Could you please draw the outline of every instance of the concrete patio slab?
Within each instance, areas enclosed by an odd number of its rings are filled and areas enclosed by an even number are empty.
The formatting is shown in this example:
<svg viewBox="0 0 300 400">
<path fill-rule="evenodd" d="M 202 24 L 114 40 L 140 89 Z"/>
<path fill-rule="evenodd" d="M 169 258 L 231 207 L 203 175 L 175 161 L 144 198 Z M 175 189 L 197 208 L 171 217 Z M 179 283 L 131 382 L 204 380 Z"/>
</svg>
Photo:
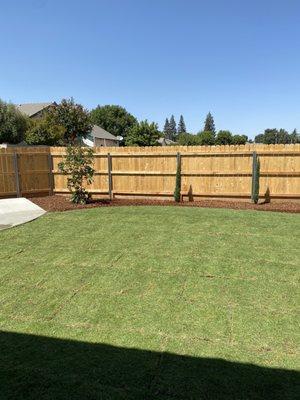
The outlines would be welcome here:
<svg viewBox="0 0 300 400">
<path fill-rule="evenodd" d="M 41 208 L 27 199 L 25 198 L 12 198 L 10 199 L 4 199 L 0 200 L 0 230 L 19 225 L 33 220 L 41 216 L 47 212 Z"/>
</svg>

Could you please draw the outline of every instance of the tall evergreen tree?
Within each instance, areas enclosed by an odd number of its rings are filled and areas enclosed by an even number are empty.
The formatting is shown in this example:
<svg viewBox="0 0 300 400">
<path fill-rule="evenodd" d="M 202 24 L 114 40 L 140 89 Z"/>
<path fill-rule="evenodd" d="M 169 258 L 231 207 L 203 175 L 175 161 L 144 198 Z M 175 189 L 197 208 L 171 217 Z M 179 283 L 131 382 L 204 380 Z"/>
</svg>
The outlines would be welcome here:
<svg viewBox="0 0 300 400">
<path fill-rule="evenodd" d="M 182 133 L 186 133 L 186 127 L 183 116 L 181 114 L 180 119 L 178 125 L 177 132 L 178 134 Z"/>
<path fill-rule="evenodd" d="M 169 119 L 167 118 L 166 117 L 164 128 L 163 130 L 164 136 L 167 140 L 168 139 L 173 140 L 173 135 L 172 130 Z"/>
<path fill-rule="evenodd" d="M 204 130 L 206 132 L 213 132 L 215 135 L 216 131 L 214 121 L 214 119 L 211 113 L 209 112 L 206 117 L 205 121 Z"/>
<path fill-rule="evenodd" d="M 300 136 L 295 128 L 292 133 L 290 135 L 290 143 L 300 143 Z"/>
<path fill-rule="evenodd" d="M 163 132 L 165 135 L 168 134 L 169 130 L 169 122 L 168 118 L 166 118 L 163 130 Z"/>
<path fill-rule="evenodd" d="M 174 140 L 177 134 L 177 130 L 176 123 L 174 116 L 175 115 L 172 115 L 169 122 L 169 127 L 170 137 L 168 137 L 169 139 Z"/>
</svg>

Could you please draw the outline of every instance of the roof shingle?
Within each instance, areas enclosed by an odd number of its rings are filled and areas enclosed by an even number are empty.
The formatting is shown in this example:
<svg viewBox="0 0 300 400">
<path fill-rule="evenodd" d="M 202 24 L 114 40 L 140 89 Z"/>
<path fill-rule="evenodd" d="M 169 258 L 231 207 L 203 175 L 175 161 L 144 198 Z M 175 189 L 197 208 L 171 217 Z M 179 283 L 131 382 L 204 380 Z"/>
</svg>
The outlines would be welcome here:
<svg viewBox="0 0 300 400">
<path fill-rule="evenodd" d="M 39 112 L 52 105 L 56 103 L 52 102 L 46 102 L 44 103 L 29 103 L 21 104 L 17 105 L 17 107 L 19 110 L 19 111 L 28 116 L 31 117 Z"/>
</svg>

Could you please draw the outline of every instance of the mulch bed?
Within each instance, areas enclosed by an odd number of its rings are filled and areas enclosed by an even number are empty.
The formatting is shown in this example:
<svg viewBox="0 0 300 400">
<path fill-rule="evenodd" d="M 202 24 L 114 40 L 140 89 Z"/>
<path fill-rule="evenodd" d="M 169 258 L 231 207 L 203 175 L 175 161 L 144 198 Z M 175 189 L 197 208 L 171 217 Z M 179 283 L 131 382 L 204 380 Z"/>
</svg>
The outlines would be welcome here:
<svg viewBox="0 0 300 400">
<path fill-rule="evenodd" d="M 256 205 L 251 203 L 241 201 L 203 200 L 189 202 L 175 203 L 177 202 L 167 200 L 135 199 L 115 199 L 111 201 L 109 200 L 94 200 L 88 204 L 84 205 L 75 205 L 69 201 L 68 197 L 56 195 L 55 196 L 37 197 L 31 198 L 30 200 L 47 211 L 63 211 L 81 209 L 100 207 L 125 206 L 166 206 L 189 207 L 220 208 L 224 208 L 244 210 L 248 209 L 260 211 L 270 211 L 296 213 L 300 213 L 300 202 L 281 202 L 261 203 Z"/>
</svg>

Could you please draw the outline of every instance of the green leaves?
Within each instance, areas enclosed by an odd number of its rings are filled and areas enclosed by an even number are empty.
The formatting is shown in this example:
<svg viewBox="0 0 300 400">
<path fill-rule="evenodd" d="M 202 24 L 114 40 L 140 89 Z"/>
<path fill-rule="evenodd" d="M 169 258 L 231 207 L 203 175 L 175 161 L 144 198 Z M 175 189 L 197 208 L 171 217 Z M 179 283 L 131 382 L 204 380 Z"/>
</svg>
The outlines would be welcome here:
<svg viewBox="0 0 300 400">
<path fill-rule="evenodd" d="M 18 111 L 15 105 L 0 100 L 0 143 L 7 143 L 16 144 L 22 141 L 25 132 L 28 124 L 28 118 Z"/>
<path fill-rule="evenodd" d="M 46 118 L 34 120 L 31 120 L 28 130 L 25 133 L 25 140 L 27 144 L 32 145 L 38 145 L 57 146 L 62 145 L 64 140 L 64 135 L 66 131 L 64 127 L 60 125 L 52 124 L 47 117 Z"/>
<path fill-rule="evenodd" d="M 68 175 L 67 182 L 68 187 L 71 193 L 71 202 L 78 204 L 86 204 L 90 197 L 90 193 L 83 187 L 83 183 L 90 184 L 93 182 L 94 172 L 93 166 L 94 160 L 93 150 L 90 148 L 86 148 L 78 146 L 68 146 L 66 150 L 66 155 L 63 161 L 58 164 L 58 168 L 64 175 Z"/>
<path fill-rule="evenodd" d="M 214 145 L 215 143 L 215 133 L 212 131 L 203 131 L 198 133 L 199 140 L 199 144 L 202 145 Z"/>
<path fill-rule="evenodd" d="M 133 126 L 129 131 L 126 138 L 126 142 L 125 142 L 127 146 L 154 146 L 158 144 L 157 142 L 161 135 L 160 134 L 157 124 L 153 122 L 150 125 L 147 120 L 139 122 Z"/>
<path fill-rule="evenodd" d="M 58 125 L 63 126 L 65 130 L 64 137 L 64 143 L 67 144 L 74 143 L 77 139 L 86 138 L 92 129 L 92 125 L 88 111 L 84 109 L 82 105 L 75 103 L 73 98 L 69 99 L 63 99 L 60 104 L 55 107 L 51 108 L 48 114 L 48 120 L 51 125 Z"/>
<path fill-rule="evenodd" d="M 108 105 L 102 106 L 98 105 L 95 109 L 91 111 L 90 115 L 91 119 L 94 124 L 98 125 L 112 134 L 116 136 L 121 136 L 126 139 L 127 132 L 137 123 L 137 119 L 132 115 L 124 108 L 120 106 L 116 105 Z"/>
<path fill-rule="evenodd" d="M 218 145 L 223 145 L 232 144 L 233 142 L 233 137 L 230 131 L 220 130 L 217 135 L 215 144 L 216 143 Z"/>
<path fill-rule="evenodd" d="M 272 144 L 281 144 L 300 143 L 300 136 L 295 129 L 290 135 L 285 129 L 266 129 L 263 134 L 260 134 L 255 137 L 255 143 Z"/>
</svg>

